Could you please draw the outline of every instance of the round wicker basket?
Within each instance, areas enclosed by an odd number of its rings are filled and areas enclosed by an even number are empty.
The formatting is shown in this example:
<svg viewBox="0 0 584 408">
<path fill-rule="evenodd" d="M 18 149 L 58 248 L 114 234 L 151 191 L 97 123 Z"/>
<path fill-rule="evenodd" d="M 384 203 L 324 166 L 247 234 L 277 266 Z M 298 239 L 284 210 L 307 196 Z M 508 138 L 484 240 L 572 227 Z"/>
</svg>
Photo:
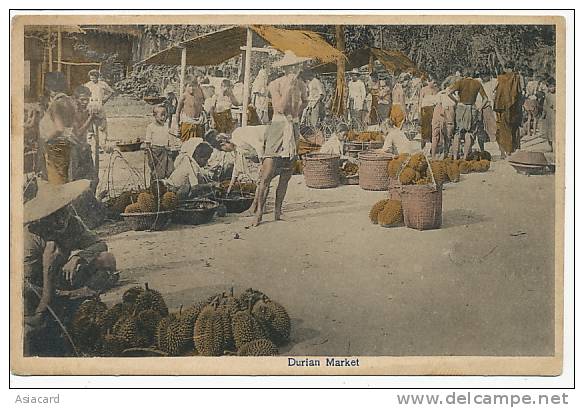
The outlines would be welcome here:
<svg viewBox="0 0 584 408">
<path fill-rule="evenodd" d="M 303 171 L 305 180 L 307 187 L 320 189 L 337 187 L 340 182 L 339 174 L 340 160 L 340 156 L 318 153 L 311 153 L 304 156 L 303 161 Z"/>
<path fill-rule="evenodd" d="M 408 185 L 402 187 L 402 194 L 401 194 L 404 222 L 407 227 L 419 230 L 423 230 L 436 229 L 441 227 L 442 219 L 442 189 L 441 185 Z"/>
<path fill-rule="evenodd" d="M 182 224 L 197 225 L 207 223 L 211 221 L 219 205 L 217 202 L 203 198 L 204 199 L 194 200 L 180 205 L 175 211 L 173 215 L 173 220 L 177 223 Z"/>
<path fill-rule="evenodd" d="M 123 213 L 121 215 L 129 224 L 132 229 L 136 231 L 149 230 L 156 231 L 165 229 L 170 223 L 173 211 L 162 211 L 158 212 L 130 213 Z"/>
<path fill-rule="evenodd" d="M 359 184 L 362 189 L 377 191 L 387 190 L 389 186 L 388 162 L 394 157 L 391 154 L 371 151 L 365 151 L 360 153 L 359 154 Z"/>
</svg>

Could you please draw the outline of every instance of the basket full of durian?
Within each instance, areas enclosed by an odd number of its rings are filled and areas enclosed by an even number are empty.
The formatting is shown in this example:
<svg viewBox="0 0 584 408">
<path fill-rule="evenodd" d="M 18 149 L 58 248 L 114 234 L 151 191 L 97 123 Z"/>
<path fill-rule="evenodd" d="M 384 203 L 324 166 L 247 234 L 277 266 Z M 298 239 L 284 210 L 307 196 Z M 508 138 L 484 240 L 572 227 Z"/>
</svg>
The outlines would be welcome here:
<svg viewBox="0 0 584 408">
<path fill-rule="evenodd" d="M 364 131 L 358 132 L 351 129 L 347 134 L 347 138 L 344 144 L 344 151 L 346 155 L 356 158 L 360 152 L 368 150 L 382 148 L 384 143 L 384 137 L 381 131 Z"/>
<path fill-rule="evenodd" d="M 173 192 L 167 191 L 164 185 L 161 181 L 157 181 L 151 185 L 150 191 L 143 191 L 138 194 L 135 203 L 130 204 L 125 207 L 122 217 L 129 223 L 132 229 L 137 231 L 144 230 L 161 230 L 167 227 L 170 223 L 172 214 L 177 207 L 178 203 L 177 195 Z"/>
<path fill-rule="evenodd" d="M 420 152 L 408 157 L 401 163 L 397 172 L 397 178 L 400 184 L 403 215 L 405 225 L 410 228 L 421 230 L 433 229 L 440 228 L 442 221 L 442 185 L 446 179 L 447 173 L 443 163 L 439 162 L 429 162 L 423 153 Z"/>
<path fill-rule="evenodd" d="M 108 309 L 99 299 L 84 302 L 77 311 L 72 321 L 71 333 L 78 350 L 84 355 L 109 357 L 124 356 L 183 356 L 187 355 L 216 356 L 230 355 L 247 356 L 272 356 L 278 354 L 278 346 L 288 343 L 291 327 L 290 318 L 285 308 L 260 291 L 248 289 L 238 297 L 234 296 L 233 291 L 221 293 L 170 313 L 163 297 L 158 291 L 151 289 L 146 283 L 145 287 L 136 286 L 126 290 L 122 297 L 122 301 Z"/>
<path fill-rule="evenodd" d="M 340 180 L 341 184 L 350 185 L 355 185 L 359 184 L 359 165 L 348 160 L 344 160 L 341 165 L 339 170 Z"/>
</svg>

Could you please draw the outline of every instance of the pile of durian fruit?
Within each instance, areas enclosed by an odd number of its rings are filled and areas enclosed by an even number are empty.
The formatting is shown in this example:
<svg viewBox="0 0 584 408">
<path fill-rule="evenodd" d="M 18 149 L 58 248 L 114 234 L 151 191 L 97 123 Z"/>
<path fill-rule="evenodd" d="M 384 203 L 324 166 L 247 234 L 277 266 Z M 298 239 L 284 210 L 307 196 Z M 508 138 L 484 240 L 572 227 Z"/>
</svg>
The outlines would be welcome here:
<svg viewBox="0 0 584 408">
<path fill-rule="evenodd" d="M 148 213 L 162 211 L 172 211 L 176 209 L 178 205 L 178 198 L 176 193 L 167 190 L 165 185 L 161 181 L 157 181 L 151 185 L 150 191 L 141 191 L 132 202 L 124 208 L 124 213 Z"/>
<path fill-rule="evenodd" d="M 254 193 L 256 190 L 256 184 L 252 182 L 244 182 L 236 181 L 232 187 L 231 192 L 244 193 Z M 219 190 L 225 191 L 229 188 L 230 180 L 225 180 L 219 183 Z"/>
<path fill-rule="evenodd" d="M 401 203 L 399 200 L 383 199 L 374 204 L 369 213 L 369 218 L 373 224 L 378 224 L 384 227 L 390 227 L 400 225 L 403 223 L 403 213 Z"/>
<path fill-rule="evenodd" d="M 122 356 L 127 350 L 143 350 L 156 352 L 163 356 L 179 356 L 190 355 L 213 356 L 231 355 L 246 356 L 273 356 L 278 354 L 278 347 L 289 341 L 291 326 L 290 318 L 285 308 L 260 291 L 249 288 L 236 298 L 232 292 L 214 295 L 206 300 L 170 313 L 161 293 L 146 286 L 129 288 L 122 296 L 122 301 L 108 309 L 98 298 L 86 301 L 80 305 L 72 321 L 71 333 L 78 350 L 88 356 Z"/>
<path fill-rule="evenodd" d="M 348 177 L 357 175 L 359 170 L 359 166 L 356 164 L 348 161 L 344 161 L 339 170 L 341 176 Z"/>
<path fill-rule="evenodd" d="M 364 131 L 358 132 L 353 130 L 349 130 L 346 140 L 350 142 L 384 142 L 384 137 L 381 131 Z"/>
<path fill-rule="evenodd" d="M 399 180 L 402 185 L 423 185 L 432 183 L 432 178 L 428 167 L 429 165 L 437 184 L 443 184 L 449 182 L 456 182 L 460 181 L 460 174 L 467 174 L 473 172 L 485 172 L 489 170 L 491 157 L 487 152 L 483 153 L 477 152 L 469 154 L 467 160 L 447 158 L 443 160 L 434 160 L 428 161 L 422 153 L 417 153 L 410 156 L 408 153 L 401 154 L 390 161 L 388 165 L 388 170 L 390 178 Z"/>
</svg>

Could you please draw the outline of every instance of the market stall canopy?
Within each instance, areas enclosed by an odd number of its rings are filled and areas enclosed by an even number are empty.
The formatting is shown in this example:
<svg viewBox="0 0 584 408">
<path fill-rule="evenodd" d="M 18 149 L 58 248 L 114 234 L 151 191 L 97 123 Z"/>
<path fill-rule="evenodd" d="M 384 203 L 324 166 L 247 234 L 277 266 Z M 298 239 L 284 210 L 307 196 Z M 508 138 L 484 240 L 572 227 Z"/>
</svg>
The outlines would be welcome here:
<svg viewBox="0 0 584 408">
<path fill-rule="evenodd" d="M 395 50 L 388 50 L 376 48 L 362 48 L 354 51 L 347 56 L 347 62 L 345 67 L 347 71 L 369 64 L 371 56 L 377 60 L 392 74 L 398 74 L 404 72 L 408 72 L 416 76 L 423 76 L 424 72 L 417 67 L 415 63 L 402 52 Z M 336 72 L 336 66 L 333 62 L 312 67 L 316 73 L 329 73 Z"/>
<path fill-rule="evenodd" d="M 246 44 L 247 26 L 234 26 L 188 40 L 182 42 L 165 50 L 161 51 L 138 63 L 141 64 L 180 65 L 182 49 L 187 47 L 187 65 L 198 66 L 216 65 L 240 54 L 242 46 Z M 340 51 L 330 45 L 316 33 L 308 31 L 283 29 L 270 26 L 253 26 L 248 27 L 274 47 L 282 52 L 288 50 L 292 51 L 298 56 L 314 58 L 324 62 L 331 62 L 344 57 Z"/>
<path fill-rule="evenodd" d="M 60 31 L 63 33 L 75 33 L 84 34 L 85 32 L 80 26 L 76 25 L 28 25 L 24 27 L 25 34 L 41 33 L 45 34 L 50 31 L 54 33 Z"/>
</svg>

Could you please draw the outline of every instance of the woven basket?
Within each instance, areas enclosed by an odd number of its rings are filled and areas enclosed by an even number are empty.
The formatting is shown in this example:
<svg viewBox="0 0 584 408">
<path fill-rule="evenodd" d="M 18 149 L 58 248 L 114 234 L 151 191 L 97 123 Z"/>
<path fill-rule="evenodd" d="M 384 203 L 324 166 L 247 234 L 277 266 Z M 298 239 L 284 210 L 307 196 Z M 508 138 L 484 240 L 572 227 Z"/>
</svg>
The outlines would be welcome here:
<svg viewBox="0 0 584 408">
<path fill-rule="evenodd" d="M 183 204 L 176 209 L 173 215 L 173 220 L 177 223 L 182 224 L 197 225 L 207 223 L 211 221 L 219 205 L 218 203 L 208 199 L 200 199 L 198 200 L 194 200 L 187 203 Z"/>
<path fill-rule="evenodd" d="M 119 143 L 117 144 L 117 148 L 122 152 L 131 152 L 140 150 L 140 149 L 142 142 L 140 141 L 141 142 L 123 143 Z"/>
<path fill-rule="evenodd" d="M 402 208 L 405 225 L 410 228 L 420 230 L 437 229 L 441 227 L 442 221 L 442 186 L 437 184 L 431 167 L 428 162 L 428 170 L 432 178 L 433 184 L 421 185 L 403 185 L 397 180 L 401 194 Z M 410 159 L 408 159 L 402 166 L 401 172 Z"/>
<path fill-rule="evenodd" d="M 401 195 L 403 212 L 405 225 L 410 228 L 421 230 L 437 229 L 441 227 L 442 219 L 442 189 L 440 185 L 410 185 L 402 187 L 403 191 Z"/>
<path fill-rule="evenodd" d="M 249 192 L 232 192 L 226 198 L 225 191 L 217 191 L 212 198 L 216 201 L 225 206 L 227 213 L 241 213 L 248 210 L 251 206 L 254 200 L 255 193 Z"/>
<path fill-rule="evenodd" d="M 359 154 L 359 184 L 362 189 L 367 190 L 378 191 L 387 190 L 389 186 L 388 162 L 394 157 L 391 154 L 367 151 L 360 153 Z"/>
<path fill-rule="evenodd" d="M 320 189 L 337 187 L 340 182 L 339 172 L 340 162 L 340 156 L 317 153 L 311 153 L 304 156 L 303 161 L 303 171 L 305 180 L 307 187 Z"/>
<path fill-rule="evenodd" d="M 379 149 L 383 147 L 384 142 L 369 141 L 369 142 L 350 141 L 344 143 L 344 151 L 346 155 L 352 157 L 357 158 L 360 153 L 368 150 Z"/>
<path fill-rule="evenodd" d="M 162 211 L 158 212 L 130 213 L 123 213 L 122 216 L 128 223 L 131 229 L 137 231 L 149 230 L 156 231 L 165 229 L 170 223 L 173 211 Z"/>
</svg>

